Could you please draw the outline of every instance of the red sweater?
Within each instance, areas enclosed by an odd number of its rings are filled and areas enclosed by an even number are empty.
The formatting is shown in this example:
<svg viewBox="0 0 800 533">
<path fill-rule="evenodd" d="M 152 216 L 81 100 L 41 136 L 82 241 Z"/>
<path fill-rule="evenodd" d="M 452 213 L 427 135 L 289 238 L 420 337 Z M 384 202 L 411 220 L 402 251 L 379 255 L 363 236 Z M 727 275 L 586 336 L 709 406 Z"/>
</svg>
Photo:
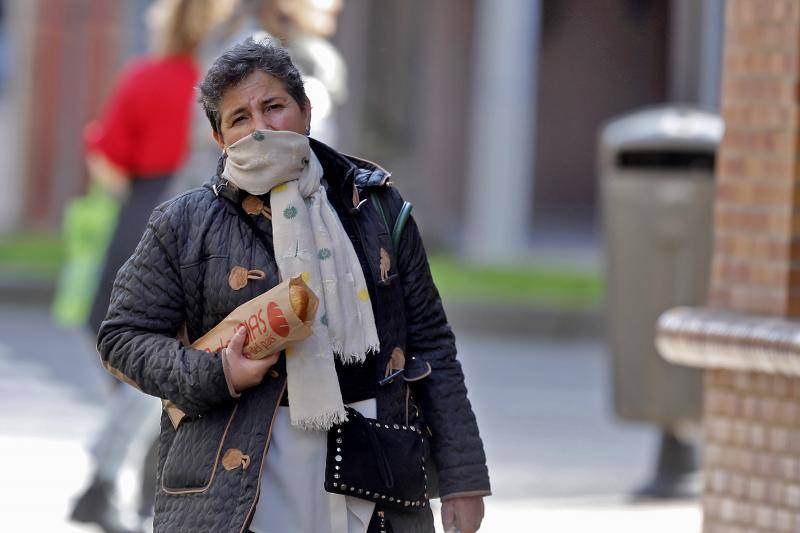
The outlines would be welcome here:
<svg viewBox="0 0 800 533">
<path fill-rule="evenodd" d="M 186 56 L 171 56 L 164 58 L 150 58 L 134 60 L 125 67 L 113 88 L 100 120 L 89 123 L 84 132 L 87 152 L 99 152 L 133 176 L 144 178 L 172 173 L 179 168 L 186 155 L 188 143 L 188 136 L 194 101 L 194 87 L 198 77 L 198 70 L 193 58 Z"/>
</svg>

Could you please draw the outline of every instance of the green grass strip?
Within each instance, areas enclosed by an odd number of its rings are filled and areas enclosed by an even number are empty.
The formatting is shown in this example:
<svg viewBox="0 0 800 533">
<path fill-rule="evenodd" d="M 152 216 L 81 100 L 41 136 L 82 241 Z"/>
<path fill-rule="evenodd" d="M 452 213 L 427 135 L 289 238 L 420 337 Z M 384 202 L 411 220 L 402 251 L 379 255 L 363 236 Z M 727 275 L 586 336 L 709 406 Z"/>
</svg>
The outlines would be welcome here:
<svg viewBox="0 0 800 533">
<path fill-rule="evenodd" d="M 6 235 L 0 235 L 0 268 L 6 272 L 19 272 L 24 274 L 39 275 L 56 274 L 60 268 L 64 258 L 64 250 L 58 235 L 50 233 L 23 232 Z"/>
<path fill-rule="evenodd" d="M 431 269 L 436 283 L 443 297 L 460 299 L 511 302 L 515 304 L 546 305 L 571 308 L 576 307 L 597 307 L 601 302 L 604 286 L 600 273 L 589 268 L 583 268 L 572 265 L 561 266 L 532 264 L 512 266 L 491 266 L 475 265 L 449 255 L 434 254 L 430 258 Z M 64 259 L 64 249 L 58 235 L 50 233 L 24 232 L 0 236 L 0 273 L 30 276 L 57 276 Z"/>
<path fill-rule="evenodd" d="M 599 307 L 602 298 L 604 286 L 600 273 L 590 269 L 567 265 L 563 266 L 541 265 L 534 264 L 514 266 L 484 266 L 471 264 L 449 256 L 433 255 L 430 259 L 431 270 L 435 281 L 443 297 L 450 298 L 498 301 L 508 301 L 516 304 L 549 305 L 564 307 Z"/>
</svg>

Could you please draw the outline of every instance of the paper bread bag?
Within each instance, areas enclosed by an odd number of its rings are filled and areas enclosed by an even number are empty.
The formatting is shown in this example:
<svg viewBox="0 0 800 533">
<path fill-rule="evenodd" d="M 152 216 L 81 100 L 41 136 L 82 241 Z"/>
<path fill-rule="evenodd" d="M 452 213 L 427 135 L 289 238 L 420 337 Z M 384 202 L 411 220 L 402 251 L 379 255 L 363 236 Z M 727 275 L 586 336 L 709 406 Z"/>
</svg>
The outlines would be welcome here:
<svg viewBox="0 0 800 533">
<path fill-rule="evenodd" d="M 219 323 L 191 345 L 190 347 L 208 352 L 219 352 L 227 346 L 239 326 L 244 325 L 247 329 L 247 335 L 242 354 L 251 359 L 261 359 L 281 350 L 291 343 L 305 339 L 312 334 L 312 326 L 319 303 L 318 298 L 299 276 L 284 281 L 268 291 L 236 308 Z M 173 425 L 176 429 L 185 414 L 169 400 L 162 400 L 163 407 L 171 419 Z M 303 317 L 299 317 L 294 309 L 299 309 Z"/>
</svg>

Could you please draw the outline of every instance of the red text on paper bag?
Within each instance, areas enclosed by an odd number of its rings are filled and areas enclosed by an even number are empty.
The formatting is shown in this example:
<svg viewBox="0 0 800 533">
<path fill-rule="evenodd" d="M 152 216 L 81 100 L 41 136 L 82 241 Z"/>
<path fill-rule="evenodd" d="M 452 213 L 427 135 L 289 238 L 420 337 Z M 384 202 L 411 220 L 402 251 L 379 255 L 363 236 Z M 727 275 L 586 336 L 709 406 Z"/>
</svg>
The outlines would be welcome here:
<svg viewBox="0 0 800 533">
<path fill-rule="evenodd" d="M 247 333 L 242 354 L 251 359 L 260 359 L 279 351 L 288 344 L 302 340 L 312 335 L 311 329 L 318 305 L 318 299 L 299 276 L 285 281 L 263 294 L 239 306 L 213 328 L 192 344 L 192 347 L 209 352 L 218 352 L 227 346 L 230 340 L 240 326 L 245 326 Z M 305 320 L 301 320 L 292 309 L 289 293 L 292 286 L 301 288 L 307 292 L 309 299 Z"/>
</svg>

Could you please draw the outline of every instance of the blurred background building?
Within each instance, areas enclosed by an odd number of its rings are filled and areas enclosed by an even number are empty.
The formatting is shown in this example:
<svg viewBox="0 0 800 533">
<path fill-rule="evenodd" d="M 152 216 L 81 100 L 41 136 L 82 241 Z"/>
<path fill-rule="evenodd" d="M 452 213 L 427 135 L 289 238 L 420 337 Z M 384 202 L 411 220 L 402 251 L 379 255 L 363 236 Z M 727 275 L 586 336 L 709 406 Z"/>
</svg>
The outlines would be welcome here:
<svg viewBox="0 0 800 533">
<path fill-rule="evenodd" d="M 488 262 L 530 256 L 530 244 L 555 237 L 592 239 L 596 232 L 597 186 L 595 151 L 597 129 L 602 122 L 628 109 L 668 101 L 699 103 L 714 109 L 718 102 L 724 0 L 607 0 L 599 3 L 574 0 L 459 0 L 384 2 L 346 0 L 333 41 L 348 64 L 348 98 L 339 113 L 339 149 L 379 161 L 394 173 L 397 183 L 414 202 L 428 241 Z M 57 228 L 65 202 L 84 191 L 86 184 L 80 132 L 87 121 L 97 115 L 115 74 L 126 59 L 145 48 L 142 20 L 148 0 L 37 0 L 3 3 L 2 63 L 7 170 L 0 179 L 5 189 L 21 193 L 0 197 L 0 233 L 22 228 Z M 494 192 L 502 199 L 477 212 L 487 194 Z"/>
</svg>

